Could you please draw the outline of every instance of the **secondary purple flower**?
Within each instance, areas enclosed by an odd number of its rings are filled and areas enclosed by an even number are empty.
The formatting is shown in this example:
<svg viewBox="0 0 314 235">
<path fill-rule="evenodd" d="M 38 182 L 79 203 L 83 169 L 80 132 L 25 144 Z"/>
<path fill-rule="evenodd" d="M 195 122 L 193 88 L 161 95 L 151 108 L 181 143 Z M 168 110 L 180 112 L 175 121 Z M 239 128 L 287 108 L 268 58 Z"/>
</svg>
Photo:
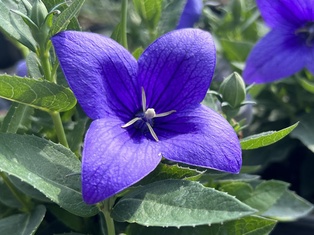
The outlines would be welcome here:
<svg viewBox="0 0 314 235">
<path fill-rule="evenodd" d="M 28 75 L 28 71 L 26 61 L 24 60 L 22 60 L 18 62 L 16 66 L 16 74 L 19 76 L 24 77 Z"/>
<path fill-rule="evenodd" d="M 177 29 L 193 27 L 194 25 L 199 19 L 202 13 L 203 5 L 203 1 L 201 0 L 187 0 L 179 21 L 177 28 Z"/>
<path fill-rule="evenodd" d="M 306 67 L 314 75 L 314 0 L 257 0 L 257 5 L 261 12 L 262 17 L 271 29 L 271 31 L 255 45 L 248 58 L 246 64 L 243 74 L 244 78 L 247 84 L 256 83 L 263 83 L 272 82 L 289 76 Z"/>
<path fill-rule="evenodd" d="M 223 117 L 206 107 L 200 104 L 204 98 L 209 87 L 215 66 L 215 50 L 212 38 L 209 33 L 195 29 L 184 29 L 171 32 L 158 39 L 145 50 L 137 62 L 127 50 L 109 38 L 92 33 L 68 31 L 62 32 L 53 37 L 52 41 L 65 76 L 78 101 L 88 116 L 93 120 L 85 137 L 82 164 L 82 194 L 86 203 L 93 204 L 105 199 L 119 192 L 137 182 L 152 171 L 159 163 L 163 157 L 173 161 L 235 173 L 239 172 L 241 165 L 241 151 L 238 139 L 233 129 Z"/>
</svg>

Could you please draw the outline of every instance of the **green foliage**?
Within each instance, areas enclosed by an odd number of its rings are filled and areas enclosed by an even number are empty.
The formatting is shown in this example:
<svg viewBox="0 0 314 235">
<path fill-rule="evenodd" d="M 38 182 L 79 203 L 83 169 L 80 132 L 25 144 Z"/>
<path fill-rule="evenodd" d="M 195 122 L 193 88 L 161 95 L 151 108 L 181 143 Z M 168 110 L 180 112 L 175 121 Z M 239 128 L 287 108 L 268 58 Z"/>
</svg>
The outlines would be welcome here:
<svg viewBox="0 0 314 235">
<path fill-rule="evenodd" d="M 10 100 L 28 105 L 32 107 L 40 109 L 46 111 L 66 111 L 74 107 L 76 100 L 71 90 L 68 88 L 63 87 L 54 83 L 48 82 L 44 80 L 37 80 L 28 78 L 24 78 L 16 76 L 5 75 L 1 75 L 0 78 L 0 97 L 5 98 Z"/>
<path fill-rule="evenodd" d="M 135 222 L 147 226 L 191 226 L 216 223 L 220 223 L 231 220 L 240 218 L 244 216 L 252 214 L 256 211 L 231 196 L 213 189 L 204 187 L 200 183 L 196 182 L 177 180 L 166 180 L 156 182 L 145 186 L 131 193 L 119 200 L 112 210 L 112 215 L 115 220 L 123 222 L 126 221 L 131 223 Z"/>
<path fill-rule="evenodd" d="M 155 235 L 161 235 L 159 234 L 168 235 L 263 235 L 268 234 L 272 230 L 276 223 L 274 220 L 264 218 L 255 216 L 250 216 L 242 218 L 232 221 L 226 222 L 222 224 L 216 224 L 199 226 L 193 227 L 172 228 L 150 227 L 142 227 L 138 225 L 134 224 L 130 224 L 127 234 L 130 235 L 148 235 L 146 234 Z"/>
<path fill-rule="evenodd" d="M 283 138 L 291 132 L 297 127 L 298 123 L 295 123 L 295 124 L 289 127 L 283 129 L 279 131 L 270 131 L 247 137 L 241 140 L 241 146 L 243 150 L 248 150 L 262 147 L 275 143 Z"/>
<path fill-rule="evenodd" d="M 42 221 L 45 215 L 46 210 L 44 206 L 40 205 L 39 204 L 31 213 L 25 214 L 27 213 L 21 214 L 16 214 L 6 218 L 0 219 L 0 234 L 21 235 L 30 235 L 35 234 L 35 232 L 38 227 Z"/>
<path fill-rule="evenodd" d="M 59 144 L 55 144 L 44 139 L 33 136 L 10 134 L 0 134 L 0 162 L 1 160 L 0 170 L 14 176 L 31 185 L 42 193 L 51 200 L 72 213 L 81 216 L 91 216 L 97 213 L 97 209 L 94 207 L 88 206 L 82 202 L 82 198 L 80 190 L 80 179 L 76 176 L 70 176 L 74 173 L 80 172 L 80 163 L 71 151 Z"/>
</svg>

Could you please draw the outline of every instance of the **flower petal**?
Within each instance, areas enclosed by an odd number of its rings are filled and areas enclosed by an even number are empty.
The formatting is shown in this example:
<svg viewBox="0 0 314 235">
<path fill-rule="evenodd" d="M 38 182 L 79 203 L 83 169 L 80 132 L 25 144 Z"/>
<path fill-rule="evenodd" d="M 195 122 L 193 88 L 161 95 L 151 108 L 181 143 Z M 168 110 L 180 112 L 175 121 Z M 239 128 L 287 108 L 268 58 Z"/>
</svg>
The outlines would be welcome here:
<svg viewBox="0 0 314 235">
<path fill-rule="evenodd" d="M 110 118 L 106 118 L 93 121 L 85 137 L 82 165 L 82 192 L 84 201 L 89 204 L 93 204 L 103 200 L 119 192 L 135 183 L 151 172 L 157 166 L 161 159 L 160 151 L 157 142 L 148 140 L 139 136 L 134 132 L 121 128 L 121 120 Z"/>
<path fill-rule="evenodd" d="M 140 91 L 136 81 L 137 63 L 131 54 L 116 42 L 109 38 L 96 34 L 84 32 L 68 31 L 64 31 L 52 37 L 52 41 L 63 71 L 71 89 L 72 89 L 80 104 L 88 116 L 93 119 L 103 118 L 109 114 L 117 115 L 126 121 L 130 120 L 134 113 L 139 107 L 136 105 L 140 104 Z"/>
<path fill-rule="evenodd" d="M 311 56 L 311 51 L 314 49 L 310 49 L 301 38 L 297 37 L 293 32 L 288 32 L 284 29 L 275 28 L 256 44 L 252 50 L 246 62 L 246 66 L 243 72 L 243 78 L 247 84 L 256 83 L 263 83 L 272 82 L 289 76 L 301 70 L 306 64 L 308 56 Z"/>
<path fill-rule="evenodd" d="M 146 49 L 138 60 L 139 72 L 139 84 L 145 89 L 147 100 L 147 107 L 155 109 L 157 113 L 166 112 L 172 110 L 178 111 L 199 104 L 204 98 L 209 87 L 215 67 L 216 54 L 213 40 L 210 34 L 204 31 L 196 29 L 181 29 L 170 32 L 159 38 Z"/>
<path fill-rule="evenodd" d="M 177 29 L 184 28 L 193 27 L 194 25 L 199 19 L 202 13 L 203 5 L 203 1 L 201 0 L 187 0 L 179 21 L 177 28 Z"/>
<path fill-rule="evenodd" d="M 300 0 L 296 1 L 288 0 L 257 0 L 257 4 L 261 12 L 263 18 L 268 25 L 273 28 L 280 25 L 282 26 L 289 25 L 294 25 L 298 27 L 303 25 L 305 22 L 314 20 L 314 10 L 313 6 L 314 4 L 314 0 Z"/>
<path fill-rule="evenodd" d="M 238 173 L 241 167 L 242 161 L 240 144 L 237 135 L 231 126 L 222 116 L 210 109 L 202 105 L 193 110 L 187 110 L 187 112 L 175 113 L 160 121 L 165 123 L 156 123 L 154 129 L 159 139 L 163 157 L 173 161 L 180 162 L 192 165 L 209 168 L 232 173 Z"/>
</svg>

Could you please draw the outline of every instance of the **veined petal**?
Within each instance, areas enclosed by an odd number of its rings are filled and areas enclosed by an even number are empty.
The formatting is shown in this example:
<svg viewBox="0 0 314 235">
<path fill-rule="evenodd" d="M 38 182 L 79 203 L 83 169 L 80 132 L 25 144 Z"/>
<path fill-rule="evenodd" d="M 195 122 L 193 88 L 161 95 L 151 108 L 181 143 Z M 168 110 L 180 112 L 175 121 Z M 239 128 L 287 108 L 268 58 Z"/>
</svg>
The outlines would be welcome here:
<svg viewBox="0 0 314 235">
<path fill-rule="evenodd" d="M 143 138 L 135 132 L 129 131 L 125 129 L 121 128 L 122 122 L 116 118 L 105 118 L 93 121 L 85 137 L 83 152 L 82 169 L 82 192 L 84 201 L 89 204 L 93 204 L 101 201 L 119 192 L 135 183 L 151 172 L 157 166 L 161 159 L 161 155 L 157 142 Z"/>
<path fill-rule="evenodd" d="M 246 62 L 246 66 L 243 72 L 243 78 L 247 84 L 256 83 L 263 83 L 272 82 L 289 76 L 297 72 L 306 66 L 307 58 L 310 54 L 312 49 L 309 48 L 302 39 L 298 37 L 293 33 L 276 27 L 256 44 L 250 53 Z"/>
<path fill-rule="evenodd" d="M 274 27 L 281 25 L 281 26 L 292 25 L 299 27 L 303 25 L 306 21 L 314 21 L 314 0 L 299 0 L 295 1 L 291 0 L 257 0 L 257 5 L 261 12 L 263 18 L 268 25 L 273 28 Z"/>
<path fill-rule="evenodd" d="M 161 121 L 165 123 L 157 123 L 154 127 L 157 134 L 160 140 L 160 147 L 162 150 L 163 157 L 173 161 L 184 163 L 197 166 L 209 168 L 232 173 L 238 173 L 241 167 L 242 161 L 242 154 L 240 144 L 237 135 L 231 126 L 222 116 L 210 109 L 200 104 L 197 108 L 179 113 L 174 113 Z"/>
<path fill-rule="evenodd" d="M 156 109 L 156 113 L 161 113 L 173 110 L 179 111 L 189 107 L 194 106 L 203 100 L 209 87 L 215 67 L 216 54 L 213 39 L 209 33 L 198 29 L 179 29 L 166 34 L 158 39 L 146 49 L 138 60 L 139 72 L 139 83 L 144 89 L 146 93 L 147 102 L 147 107 Z"/>
<path fill-rule="evenodd" d="M 177 29 L 184 28 L 193 27 L 194 25 L 199 19 L 202 13 L 203 5 L 203 0 L 187 0 L 179 21 L 177 28 Z"/>
<path fill-rule="evenodd" d="M 140 93 L 136 82 L 137 62 L 129 52 L 116 42 L 109 38 L 96 34 L 84 32 L 68 31 L 64 31 L 52 37 L 52 41 L 62 69 L 69 84 L 80 104 L 88 116 L 93 119 L 103 118 L 109 114 L 113 114 L 127 121 L 133 116 L 134 112 L 140 108 Z"/>
</svg>

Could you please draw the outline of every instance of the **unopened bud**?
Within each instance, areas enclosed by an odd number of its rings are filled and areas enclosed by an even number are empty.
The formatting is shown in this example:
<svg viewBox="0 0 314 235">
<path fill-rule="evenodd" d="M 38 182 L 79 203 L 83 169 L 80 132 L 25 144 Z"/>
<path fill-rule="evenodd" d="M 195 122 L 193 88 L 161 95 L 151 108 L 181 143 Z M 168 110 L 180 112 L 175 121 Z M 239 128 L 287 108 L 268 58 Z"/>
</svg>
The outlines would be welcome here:
<svg viewBox="0 0 314 235">
<path fill-rule="evenodd" d="M 245 100 L 246 94 L 245 84 L 242 78 L 238 73 L 235 72 L 231 74 L 231 75 L 224 79 L 224 80 L 220 86 L 220 90 L 219 91 L 222 96 L 223 101 L 228 103 L 229 104 L 231 108 L 235 108 L 240 107 L 241 103 Z"/>
</svg>

